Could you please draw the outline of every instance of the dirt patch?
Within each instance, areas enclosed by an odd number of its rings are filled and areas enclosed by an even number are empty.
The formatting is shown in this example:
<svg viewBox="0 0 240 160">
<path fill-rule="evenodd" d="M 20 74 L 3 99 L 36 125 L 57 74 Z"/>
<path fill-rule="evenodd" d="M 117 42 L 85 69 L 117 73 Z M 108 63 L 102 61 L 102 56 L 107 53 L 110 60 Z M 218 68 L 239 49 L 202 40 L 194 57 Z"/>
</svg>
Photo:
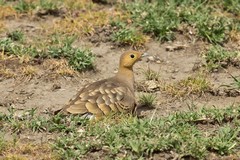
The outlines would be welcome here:
<svg viewBox="0 0 240 160">
<path fill-rule="evenodd" d="M 73 77 L 53 77 L 56 79 L 50 79 L 51 71 L 48 70 L 43 66 L 44 62 L 37 64 L 33 64 L 38 70 L 37 75 L 30 79 L 19 78 L 11 79 L 5 79 L 2 77 L 0 84 L 0 91 L 2 96 L 0 97 L 1 107 L 1 111 L 5 111 L 11 106 L 20 110 L 35 108 L 41 113 L 48 109 L 53 110 L 62 107 L 84 84 L 113 76 L 117 70 L 119 57 L 123 51 L 128 49 L 129 47 L 113 49 L 113 43 L 101 43 L 96 47 L 94 43 L 83 41 L 79 41 L 75 44 L 91 47 L 92 51 L 96 56 L 95 65 L 96 71 L 85 72 L 78 74 Z M 205 46 L 203 42 L 193 43 L 181 38 L 172 43 L 162 44 L 156 41 L 153 41 L 146 44 L 146 52 L 152 56 L 157 57 L 158 62 L 145 60 L 137 63 L 134 69 L 136 82 L 142 82 L 145 78 L 142 71 L 148 67 L 160 74 L 160 78 L 162 82 L 171 83 L 184 79 L 199 72 L 194 69 L 196 65 L 201 65 L 202 61 L 201 53 L 204 49 Z M 169 114 L 176 111 L 188 109 L 188 104 L 193 103 L 198 105 L 196 106 L 215 106 L 222 107 L 234 104 L 239 104 L 240 100 L 239 96 L 216 96 L 209 94 L 198 97 L 181 99 L 177 100 L 165 94 L 160 91 L 156 92 L 157 98 L 156 113 L 154 110 L 147 111 L 144 114 L 151 116 L 154 111 L 157 117 L 163 114 Z M 229 84 L 233 82 L 233 79 L 224 71 L 216 73 L 212 73 L 207 78 L 213 87 L 217 88 L 224 84 Z M 16 59 L 14 60 L 0 60 L 1 65 L 13 70 L 14 73 L 18 72 L 20 66 L 24 66 L 26 64 L 19 64 Z M 167 51 L 167 46 L 173 46 L 179 42 L 186 47 L 175 51 Z M 228 70 L 234 75 L 238 75 L 238 69 L 230 67 Z M 57 84 L 58 87 L 54 89 Z"/>
</svg>

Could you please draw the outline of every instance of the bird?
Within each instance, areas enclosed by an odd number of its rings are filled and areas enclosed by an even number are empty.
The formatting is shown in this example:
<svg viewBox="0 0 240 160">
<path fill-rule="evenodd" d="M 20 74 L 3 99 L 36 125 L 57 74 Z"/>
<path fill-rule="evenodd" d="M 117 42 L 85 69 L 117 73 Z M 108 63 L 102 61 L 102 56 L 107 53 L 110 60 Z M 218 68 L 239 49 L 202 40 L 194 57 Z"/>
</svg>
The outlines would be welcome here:
<svg viewBox="0 0 240 160">
<path fill-rule="evenodd" d="M 109 115 L 111 113 L 128 113 L 133 114 L 136 107 L 136 103 L 134 91 L 134 78 L 133 67 L 136 62 L 142 60 L 140 59 L 146 55 L 146 53 L 136 51 L 132 50 L 128 50 L 121 55 L 119 65 L 118 71 L 113 77 L 94 82 L 95 83 L 88 84 L 82 87 L 78 93 L 71 99 L 69 101 L 63 108 L 58 111 L 69 114 L 80 115 L 85 118 L 98 120 L 105 116 Z"/>
</svg>

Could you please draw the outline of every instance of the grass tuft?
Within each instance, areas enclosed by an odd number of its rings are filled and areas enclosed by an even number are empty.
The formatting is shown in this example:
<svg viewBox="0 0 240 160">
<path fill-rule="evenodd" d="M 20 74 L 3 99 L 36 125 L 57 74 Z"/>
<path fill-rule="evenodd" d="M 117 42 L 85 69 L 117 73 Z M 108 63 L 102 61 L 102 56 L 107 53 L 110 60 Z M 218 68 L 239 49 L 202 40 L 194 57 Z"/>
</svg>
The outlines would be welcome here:
<svg viewBox="0 0 240 160">
<path fill-rule="evenodd" d="M 223 126 L 219 128 L 219 129 L 211 139 L 210 137 L 208 148 L 214 151 L 215 151 L 221 155 L 229 154 L 233 152 L 232 149 L 233 148 L 237 145 L 237 136 L 240 132 L 240 128 L 233 129 L 229 124 L 227 124 Z"/>
<path fill-rule="evenodd" d="M 135 47 L 141 46 L 146 42 L 147 42 L 148 37 L 144 35 L 140 32 L 139 32 L 133 28 L 127 29 L 128 28 L 124 28 L 119 30 L 118 31 L 113 33 L 112 38 L 113 41 L 118 43 L 122 45 L 128 45 L 137 46 Z"/>
<path fill-rule="evenodd" d="M 160 77 L 160 73 L 153 70 L 148 67 L 148 69 L 143 71 L 144 77 L 145 75 L 146 80 L 153 80 L 158 81 Z"/>
<path fill-rule="evenodd" d="M 73 76 L 77 73 L 76 72 L 73 68 L 72 69 L 69 65 L 66 59 L 49 59 L 45 61 L 44 62 L 43 64 L 44 68 L 45 68 L 51 71 L 52 72 L 58 74 L 56 75 L 68 76 L 72 77 Z"/>
<path fill-rule="evenodd" d="M 16 41 L 20 41 L 21 43 L 24 39 L 24 33 L 23 32 L 19 30 L 16 30 L 8 34 L 8 36 L 11 40 Z"/>
<path fill-rule="evenodd" d="M 237 2 L 230 1 L 222 2 L 224 1 L 219 1 L 218 5 L 215 4 L 209 1 L 196 1 L 186 0 L 181 3 L 177 0 L 167 1 L 138 2 L 126 3 L 122 6 L 124 10 L 129 13 L 130 20 L 131 24 L 127 19 L 126 23 L 130 24 L 128 26 L 140 28 L 144 32 L 142 33 L 148 34 L 162 41 L 167 41 L 174 40 L 176 31 L 179 30 L 181 25 L 186 24 L 194 30 L 196 30 L 196 35 L 201 39 L 207 40 L 209 42 L 215 44 L 221 44 L 229 39 L 229 34 L 236 24 L 236 22 L 233 22 L 231 18 L 224 16 L 216 16 L 215 14 L 218 10 L 219 5 L 224 9 L 228 8 L 227 11 L 232 12 L 234 7 L 237 10 L 239 5 L 235 4 Z"/>
<path fill-rule="evenodd" d="M 4 137 L 5 136 L 1 135 L 0 142 L 0 153 L 4 151 L 7 147 L 7 143 L 4 139 Z"/>
<path fill-rule="evenodd" d="M 203 95 L 203 94 L 211 89 L 210 84 L 207 80 L 203 75 L 198 75 L 196 76 L 189 77 L 186 79 L 184 79 L 177 82 L 173 84 L 169 84 L 163 85 L 163 88 L 162 88 L 166 93 L 171 95 L 174 97 L 183 97 L 188 96 L 193 94 L 194 95 Z"/>
<path fill-rule="evenodd" d="M 83 9 L 84 10 L 91 10 L 96 8 L 96 6 L 92 1 L 86 0 L 77 1 L 73 0 L 64 0 L 63 2 L 68 9 L 72 11 Z"/>
<path fill-rule="evenodd" d="M 3 77 L 8 78 L 12 78 L 16 76 L 16 75 L 12 70 L 5 67 L 1 67 L 0 70 L 0 76 Z"/>
<path fill-rule="evenodd" d="M 17 15 L 17 13 L 13 7 L 9 6 L 0 6 L 0 20 L 4 20 L 10 17 L 16 17 Z"/>
<path fill-rule="evenodd" d="M 153 107 L 156 103 L 156 95 L 152 93 L 145 93 L 139 96 L 139 98 L 140 104 L 148 107 Z"/>
<path fill-rule="evenodd" d="M 222 86 L 227 86 L 233 89 L 239 90 L 240 88 L 240 80 L 237 76 L 233 76 L 232 74 L 227 71 L 226 71 L 231 77 L 232 78 L 234 82 L 230 85 L 224 85 Z"/>
<path fill-rule="evenodd" d="M 19 0 L 15 6 L 14 7 L 15 10 L 20 13 L 26 13 L 32 10 L 36 7 L 32 1 L 26 0 Z"/>
<path fill-rule="evenodd" d="M 53 39 L 53 45 L 48 47 L 47 51 L 47 55 L 53 58 L 66 58 L 68 61 L 69 65 L 73 67 L 75 70 L 79 71 L 88 69 L 92 69 L 93 67 L 94 56 L 91 51 L 87 49 L 83 49 L 77 48 L 72 47 L 72 43 L 74 42 L 75 38 L 76 37 L 69 37 L 62 40 L 62 41 L 57 38 L 58 39 Z"/>
<path fill-rule="evenodd" d="M 144 2 L 146 3 L 140 2 L 134 2 L 136 3 L 131 3 L 125 4 L 124 8 L 130 13 L 130 16 L 133 21 L 133 24 L 138 27 L 142 28 L 143 32 L 147 34 L 153 34 L 158 39 L 162 41 L 169 40 L 173 40 L 174 38 L 173 30 L 177 28 L 179 21 L 177 18 L 177 14 L 174 10 L 172 6 L 167 4 L 167 3 L 156 2 L 150 3 Z"/>
<path fill-rule="evenodd" d="M 49 28 L 47 29 L 50 31 L 54 31 L 51 33 L 60 33 L 68 35 L 75 35 L 80 36 L 89 35 L 93 35 L 95 32 L 95 28 L 100 27 L 101 27 L 108 24 L 108 17 L 110 13 L 109 13 L 105 11 L 95 11 L 93 12 L 87 12 L 83 14 L 78 15 L 77 17 L 73 17 L 70 15 L 66 16 L 66 17 L 55 22 L 55 24 Z"/>
<path fill-rule="evenodd" d="M 59 3 L 58 5 L 59 2 L 55 0 L 39 0 L 39 7 L 44 10 L 49 11 L 53 11 L 57 10 L 59 6 L 58 7 Z"/>
<path fill-rule="evenodd" d="M 28 65 L 24 67 L 23 67 L 20 69 L 23 76 L 25 77 L 26 76 L 31 78 L 37 74 L 37 69 L 33 66 Z"/>
<path fill-rule="evenodd" d="M 239 53 L 238 51 L 228 51 L 226 50 L 222 47 L 217 45 L 212 47 L 205 53 L 204 57 L 206 61 L 207 65 L 207 69 L 211 71 L 215 71 L 221 68 L 225 68 L 232 64 L 234 65 L 234 64 Z M 240 61 L 239 59 L 238 61 Z"/>
<path fill-rule="evenodd" d="M 223 3 L 224 9 L 227 10 L 227 11 L 232 13 L 236 15 L 240 15 L 240 5 L 238 1 L 234 0 L 225 0 Z"/>
<path fill-rule="evenodd" d="M 33 58 L 37 57 L 41 57 L 45 58 L 47 57 L 59 59 L 62 58 L 66 58 L 70 66 L 74 69 L 78 71 L 86 70 L 88 69 L 92 69 L 93 67 L 94 56 L 90 50 L 77 48 L 72 47 L 72 43 L 75 41 L 75 37 L 68 37 L 64 39 L 59 39 L 58 37 L 52 39 L 52 45 L 48 46 L 46 49 L 42 50 L 37 48 L 33 45 L 25 46 L 18 44 L 12 41 L 11 39 L 7 38 L 0 40 L 0 47 L 2 51 L 4 51 L 5 54 L 10 55 L 14 55 L 20 57 L 28 57 L 29 59 L 29 56 Z"/>
</svg>

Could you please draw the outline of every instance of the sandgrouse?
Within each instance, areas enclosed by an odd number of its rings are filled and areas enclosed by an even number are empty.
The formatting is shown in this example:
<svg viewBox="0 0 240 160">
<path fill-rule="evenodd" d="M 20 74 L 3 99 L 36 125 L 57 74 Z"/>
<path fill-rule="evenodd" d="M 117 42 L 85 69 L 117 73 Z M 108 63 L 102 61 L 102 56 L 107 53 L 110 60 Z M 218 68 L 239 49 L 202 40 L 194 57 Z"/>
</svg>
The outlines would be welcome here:
<svg viewBox="0 0 240 160">
<path fill-rule="evenodd" d="M 98 119 L 105 115 L 107 115 L 112 112 L 133 113 L 136 105 L 134 91 L 134 81 L 133 66 L 136 62 L 140 60 L 143 55 L 142 53 L 135 51 L 127 51 L 121 55 L 120 59 L 119 68 L 117 74 L 113 77 L 95 82 L 91 84 L 85 85 L 77 94 L 74 98 L 70 100 L 68 104 L 61 109 L 61 111 L 65 112 L 72 114 L 80 114 L 91 119 L 93 118 L 97 120 Z"/>
</svg>

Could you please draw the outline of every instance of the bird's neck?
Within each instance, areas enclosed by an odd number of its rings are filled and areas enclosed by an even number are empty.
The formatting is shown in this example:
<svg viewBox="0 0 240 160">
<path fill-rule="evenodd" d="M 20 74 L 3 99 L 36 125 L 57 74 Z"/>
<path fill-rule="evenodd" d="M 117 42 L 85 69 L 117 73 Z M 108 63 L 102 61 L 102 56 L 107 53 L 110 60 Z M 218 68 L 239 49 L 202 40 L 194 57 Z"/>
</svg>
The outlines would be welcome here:
<svg viewBox="0 0 240 160">
<path fill-rule="evenodd" d="M 118 73 L 116 75 L 117 78 L 123 80 L 123 82 L 125 81 L 132 91 L 133 89 L 134 91 L 134 79 L 133 68 L 131 67 L 132 68 L 119 67 Z"/>
</svg>

